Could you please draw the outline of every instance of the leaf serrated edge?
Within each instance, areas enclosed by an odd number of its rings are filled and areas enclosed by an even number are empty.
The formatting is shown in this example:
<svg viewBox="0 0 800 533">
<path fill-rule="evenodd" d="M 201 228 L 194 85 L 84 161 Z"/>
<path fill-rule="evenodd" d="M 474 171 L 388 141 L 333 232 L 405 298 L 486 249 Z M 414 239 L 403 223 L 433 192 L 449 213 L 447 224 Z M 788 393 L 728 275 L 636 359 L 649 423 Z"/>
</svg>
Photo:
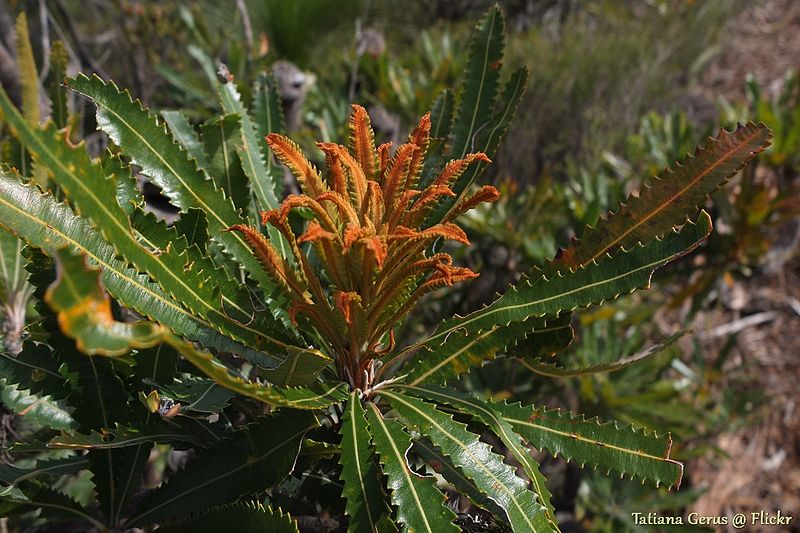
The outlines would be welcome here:
<svg viewBox="0 0 800 533">
<path fill-rule="evenodd" d="M 531 409 L 545 414 L 554 413 L 560 419 L 565 415 L 572 421 L 577 421 L 581 423 L 593 423 L 599 426 L 613 426 L 616 431 L 630 431 L 635 434 L 639 434 L 651 439 L 665 441 L 665 449 L 663 457 L 632 450 L 596 441 L 598 446 L 610 449 L 617 449 L 627 454 L 632 454 L 652 460 L 669 463 L 678 467 L 679 475 L 676 482 L 666 485 L 668 489 L 674 488 L 679 489 L 683 478 L 684 465 L 680 462 L 670 458 L 673 441 L 670 431 L 661 435 L 654 429 L 629 424 L 622 426 L 616 420 L 603 422 L 597 415 L 588 419 L 582 414 L 577 414 L 560 408 L 548 409 L 544 407 L 536 407 L 532 405 L 523 405 L 521 401 L 509 403 L 505 400 L 497 402 L 492 402 L 488 405 L 498 404 L 512 408 Z M 636 480 L 636 474 L 625 470 L 597 463 L 589 463 L 595 471 L 601 466 L 605 467 L 607 476 L 612 470 L 620 474 L 620 480 L 626 477 L 631 480 Z M 535 426 L 545 431 L 555 433 L 566 437 L 584 441 L 590 444 L 596 443 L 589 439 L 581 438 L 576 435 L 546 427 Z M 653 481 L 658 488 L 664 480 L 639 476 L 643 485 L 647 481 Z M 589 461 L 579 462 L 574 458 L 563 456 L 568 463 L 574 461 L 583 469 Z M 543 447 L 557 459 L 562 454 Z M 512 426 L 519 421 L 502 416 L 504 420 L 508 421 Z"/>
</svg>

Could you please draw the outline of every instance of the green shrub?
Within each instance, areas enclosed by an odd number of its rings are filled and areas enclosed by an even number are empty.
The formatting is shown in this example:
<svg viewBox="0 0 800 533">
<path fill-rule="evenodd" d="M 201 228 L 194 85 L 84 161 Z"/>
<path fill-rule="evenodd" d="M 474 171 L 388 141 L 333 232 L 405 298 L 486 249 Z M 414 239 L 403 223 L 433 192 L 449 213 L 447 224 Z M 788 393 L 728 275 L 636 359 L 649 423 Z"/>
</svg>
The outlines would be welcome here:
<svg viewBox="0 0 800 533">
<path fill-rule="evenodd" d="M 276 506 L 309 489 L 299 478 L 339 475 L 349 530 L 456 531 L 455 518 L 434 478 L 412 472 L 407 459 L 411 446 L 458 491 L 516 531 L 558 531 L 548 488 L 527 444 L 580 463 L 670 488 L 679 486 L 684 466 L 670 457 L 671 436 L 530 405 L 473 397 L 442 385 L 503 354 L 523 359 L 529 368 L 551 374 L 604 371 L 629 364 L 626 360 L 567 370 L 545 359 L 571 342 L 570 313 L 649 286 L 653 271 L 699 246 L 711 232 L 711 217 L 698 206 L 769 143 L 769 130 L 754 123 L 720 134 L 692 157 L 647 183 L 643 191 L 563 250 L 540 271 L 533 271 L 487 306 L 464 317 L 452 316 L 421 339 L 396 338 L 395 332 L 423 296 L 477 276 L 440 249 L 440 241 L 468 242 L 455 220 L 476 205 L 497 200 L 497 189 L 473 186 L 507 130 L 528 79 L 524 67 L 501 82 L 504 22 L 498 7 L 481 19 L 469 45 L 469 58 L 459 93 L 445 91 L 394 155 L 386 144 L 376 147 L 367 113 L 356 105 L 348 123 L 349 146 L 321 143 L 327 170 L 319 172 L 281 131 L 278 99 L 267 77 L 257 85 L 248 110 L 231 80 L 217 85 L 222 115 L 204 123 L 199 134 L 180 114 L 169 115 L 169 127 L 111 83 L 81 75 L 67 81 L 68 88 L 90 98 L 97 109 L 97 122 L 114 144 L 96 160 L 52 121 L 43 127 L 19 113 L 2 91 L 0 105 L 8 127 L 31 156 L 41 187 L 7 164 L 0 171 L 0 224 L 27 243 L 29 282 L 35 289 L 47 342 L 26 342 L 18 356 L 2 355 L 6 385 L 58 400 L 71 407 L 68 422 L 44 419 L 8 451 L 17 461 L 1 471 L 3 514 L 39 511 L 27 520 L 71 520 L 75 527 L 127 528 L 161 524 L 180 530 L 236 522 L 271 531 L 296 531 L 296 522 Z M 149 455 L 165 444 L 197 455 L 157 488 L 142 486 Z M 180 210 L 180 219 L 170 227 L 146 212 L 134 181 L 134 168 L 152 179 Z M 65 494 L 54 488 L 53 477 L 90 469 L 95 495 Z M 273 154 L 296 176 L 303 193 L 278 201 L 282 172 L 260 139 L 265 137 Z M 479 437 L 484 430 L 493 434 L 519 466 L 519 473 Z M 318 495 L 310 512 L 339 505 Z M 240 406 L 238 419 L 228 418 L 230 403 Z"/>
</svg>

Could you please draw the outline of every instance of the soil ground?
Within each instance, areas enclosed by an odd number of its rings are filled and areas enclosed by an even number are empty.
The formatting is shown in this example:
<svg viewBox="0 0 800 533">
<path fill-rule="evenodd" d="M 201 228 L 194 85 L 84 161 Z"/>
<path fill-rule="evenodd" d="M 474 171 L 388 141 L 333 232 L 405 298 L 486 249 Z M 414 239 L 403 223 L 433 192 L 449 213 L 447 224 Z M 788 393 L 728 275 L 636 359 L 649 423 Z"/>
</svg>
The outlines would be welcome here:
<svg viewBox="0 0 800 533">
<path fill-rule="evenodd" d="M 686 466 L 694 482 L 707 490 L 690 509 L 706 516 L 732 516 L 735 512 L 778 511 L 794 517 L 790 526 L 762 528 L 747 525 L 746 531 L 800 531 L 800 387 L 800 262 L 795 245 L 794 259 L 757 273 L 752 278 L 732 283 L 725 310 L 702 313 L 695 325 L 697 332 L 710 331 L 715 327 L 733 323 L 755 313 L 773 313 L 771 320 L 741 330 L 737 348 L 728 364 L 731 374 L 742 373 L 766 394 L 767 400 L 757 411 L 758 422 L 753 426 L 719 435 L 714 443 L 724 454 L 711 459 L 698 459 Z M 743 101 L 745 76 L 752 72 L 761 85 L 775 92 L 787 70 L 800 68 L 800 2 L 793 0 L 765 0 L 749 6 L 732 22 L 723 51 L 710 66 L 700 88 L 701 93 L 710 100 L 722 95 L 730 101 Z M 720 339 L 710 339 L 704 342 L 708 353 L 717 353 L 721 346 Z M 797 222 L 780 231 L 797 232 Z"/>
</svg>

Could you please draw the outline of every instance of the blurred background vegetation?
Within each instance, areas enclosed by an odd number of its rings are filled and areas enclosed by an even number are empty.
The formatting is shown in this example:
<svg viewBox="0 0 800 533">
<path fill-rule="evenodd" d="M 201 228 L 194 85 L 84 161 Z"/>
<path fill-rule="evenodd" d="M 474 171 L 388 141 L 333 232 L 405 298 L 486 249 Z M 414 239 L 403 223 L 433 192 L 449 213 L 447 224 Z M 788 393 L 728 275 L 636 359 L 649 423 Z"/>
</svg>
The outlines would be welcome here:
<svg viewBox="0 0 800 533">
<path fill-rule="evenodd" d="M 636 531 L 631 512 L 725 514 L 765 509 L 800 515 L 800 276 L 798 254 L 800 239 L 800 5 L 790 0 L 654 0 L 642 1 L 512 0 L 501 3 L 508 19 L 507 61 L 511 67 L 526 65 L 532 71 L 527 93 L 487 179 L 504 192 L 499 203 L 471 212 L 466 222 L 473 245 L 459 260 L 481 272 L 480 280 L 425 308 L 405 330 L 412 337 L 432 324 L 434 316 L 475 309 L 510 282 L 554 255 L 559 247 L 625 199 L 628 192 L 720 129 L 748 119 L 763 121 L 775 132 L 774 145 L 715 198 L 712 207 L 717 230 L 703 250 L 662 273 L 653 281 L 662 290 L 637 294 L 600 311 L 575 314 L 576 339 L 563 366 L 595 364 L 632 355 L 656 340 L 686 327 L 693 331 L 658 356 L 610 374 L 532 380 L 513 359 L 501 359 L 461 380 L 464 388 L 673 432 L 674 457 L 688 463 L 682 490 L 668 493 L 550 459 L 544 466 L 565 531 Z M 14 98 L 21 99 L 17 69 L 14 19 L 25 11 L 39 80 L 48 80 L 53 42 L 62 41 L 70 72 L 95 72 L 125 88 L 155 110 L 181 109 L 198 124 L 218 109 L 213 87 L 220 73 L 234 78 L 245 93 L 265 70 L 275 73 L 290 134 L 311 153 L 314 140 L 342 140 L 350 102 L 366 105 L 380 138 L 400 140 L 441 90 L 454 85 L 465 63 L 465 39 L 490 0 L 392 2 L 387 0 L 0 0 L 0 81 Z M 5 391 L 1 434 L 6 444 L 19 431 L 30 431 Z M 103 145 L 90 112 L 71 126 L 75 136 Z M 63 489 L 78 498 L 92 483 L 81 477 L 63 480 Z M 168 201 L 149 191 L 153 206 L 168 214 Z M 318 509 L 327 512 L 322 489 Z M 69 104 L 78 110 L 86 104 L 76 99 Z"/>
</svg>

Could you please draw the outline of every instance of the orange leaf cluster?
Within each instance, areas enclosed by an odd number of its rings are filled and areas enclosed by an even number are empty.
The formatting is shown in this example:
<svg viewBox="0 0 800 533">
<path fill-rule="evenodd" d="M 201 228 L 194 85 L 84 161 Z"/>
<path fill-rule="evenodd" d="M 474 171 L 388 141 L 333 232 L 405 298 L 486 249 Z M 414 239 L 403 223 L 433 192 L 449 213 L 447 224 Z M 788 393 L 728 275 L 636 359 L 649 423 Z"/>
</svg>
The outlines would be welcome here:
<svg viewBox="0 0 800 533">
<path fill-rule="evenodd" d="M 262 212 L 262 224 L 274 226 L 288 242 L 294 261 L 279 254 L 275 245 L 257 229 L 239 225 L 229 229 L 243 234 L 266 270 L 291 298 L 290 317 L 296 322 L 301 314 L 308 320 L 334 352 L 340 372 L 356 382 L 372 359 L 393 346 L 393 328 L 424 295 L 438 288 L 474 278 L 478 275 L 467 268 L 453 266 L 451 257 L 445 253 L 426 254 L 436 239 L 469 244 L 467 236 L 453 221 L 457 216 L 483 202 L 494 202 L 500 195 L 494 187 L 486 186 L 458 201 L 441 220 L 430 220 L 432 212 L 443 198 L 456 196 L 451 187 L 470 165 L 490 162 L 484 153 L 474 153 L 448 163 L 425 189 L 418 188 L 430 139 L 430 115 L 426 114 L 408 137 L 408 141 L 392 151 L 390 142 L 376 148 L 370 120 L 364 108 L 355 105 L 348 124 L 349 138 L 348 147 L 331 143 L 316 143 L 325 156 L 326 171 L 322 173 L 306 158 L 294 142 L 280 134 L 271 134 L 265 139 L 275 155 L 296 177 L 303 194 L 289 196 L 278 209 Z M 304 207 L 313 217 L 301 235 L 295 235 L 288 221 L 289 212 Z M 315 269 L 301 246 L 306 243 L 314 250 L 321 266 Z"/>
</svg>

